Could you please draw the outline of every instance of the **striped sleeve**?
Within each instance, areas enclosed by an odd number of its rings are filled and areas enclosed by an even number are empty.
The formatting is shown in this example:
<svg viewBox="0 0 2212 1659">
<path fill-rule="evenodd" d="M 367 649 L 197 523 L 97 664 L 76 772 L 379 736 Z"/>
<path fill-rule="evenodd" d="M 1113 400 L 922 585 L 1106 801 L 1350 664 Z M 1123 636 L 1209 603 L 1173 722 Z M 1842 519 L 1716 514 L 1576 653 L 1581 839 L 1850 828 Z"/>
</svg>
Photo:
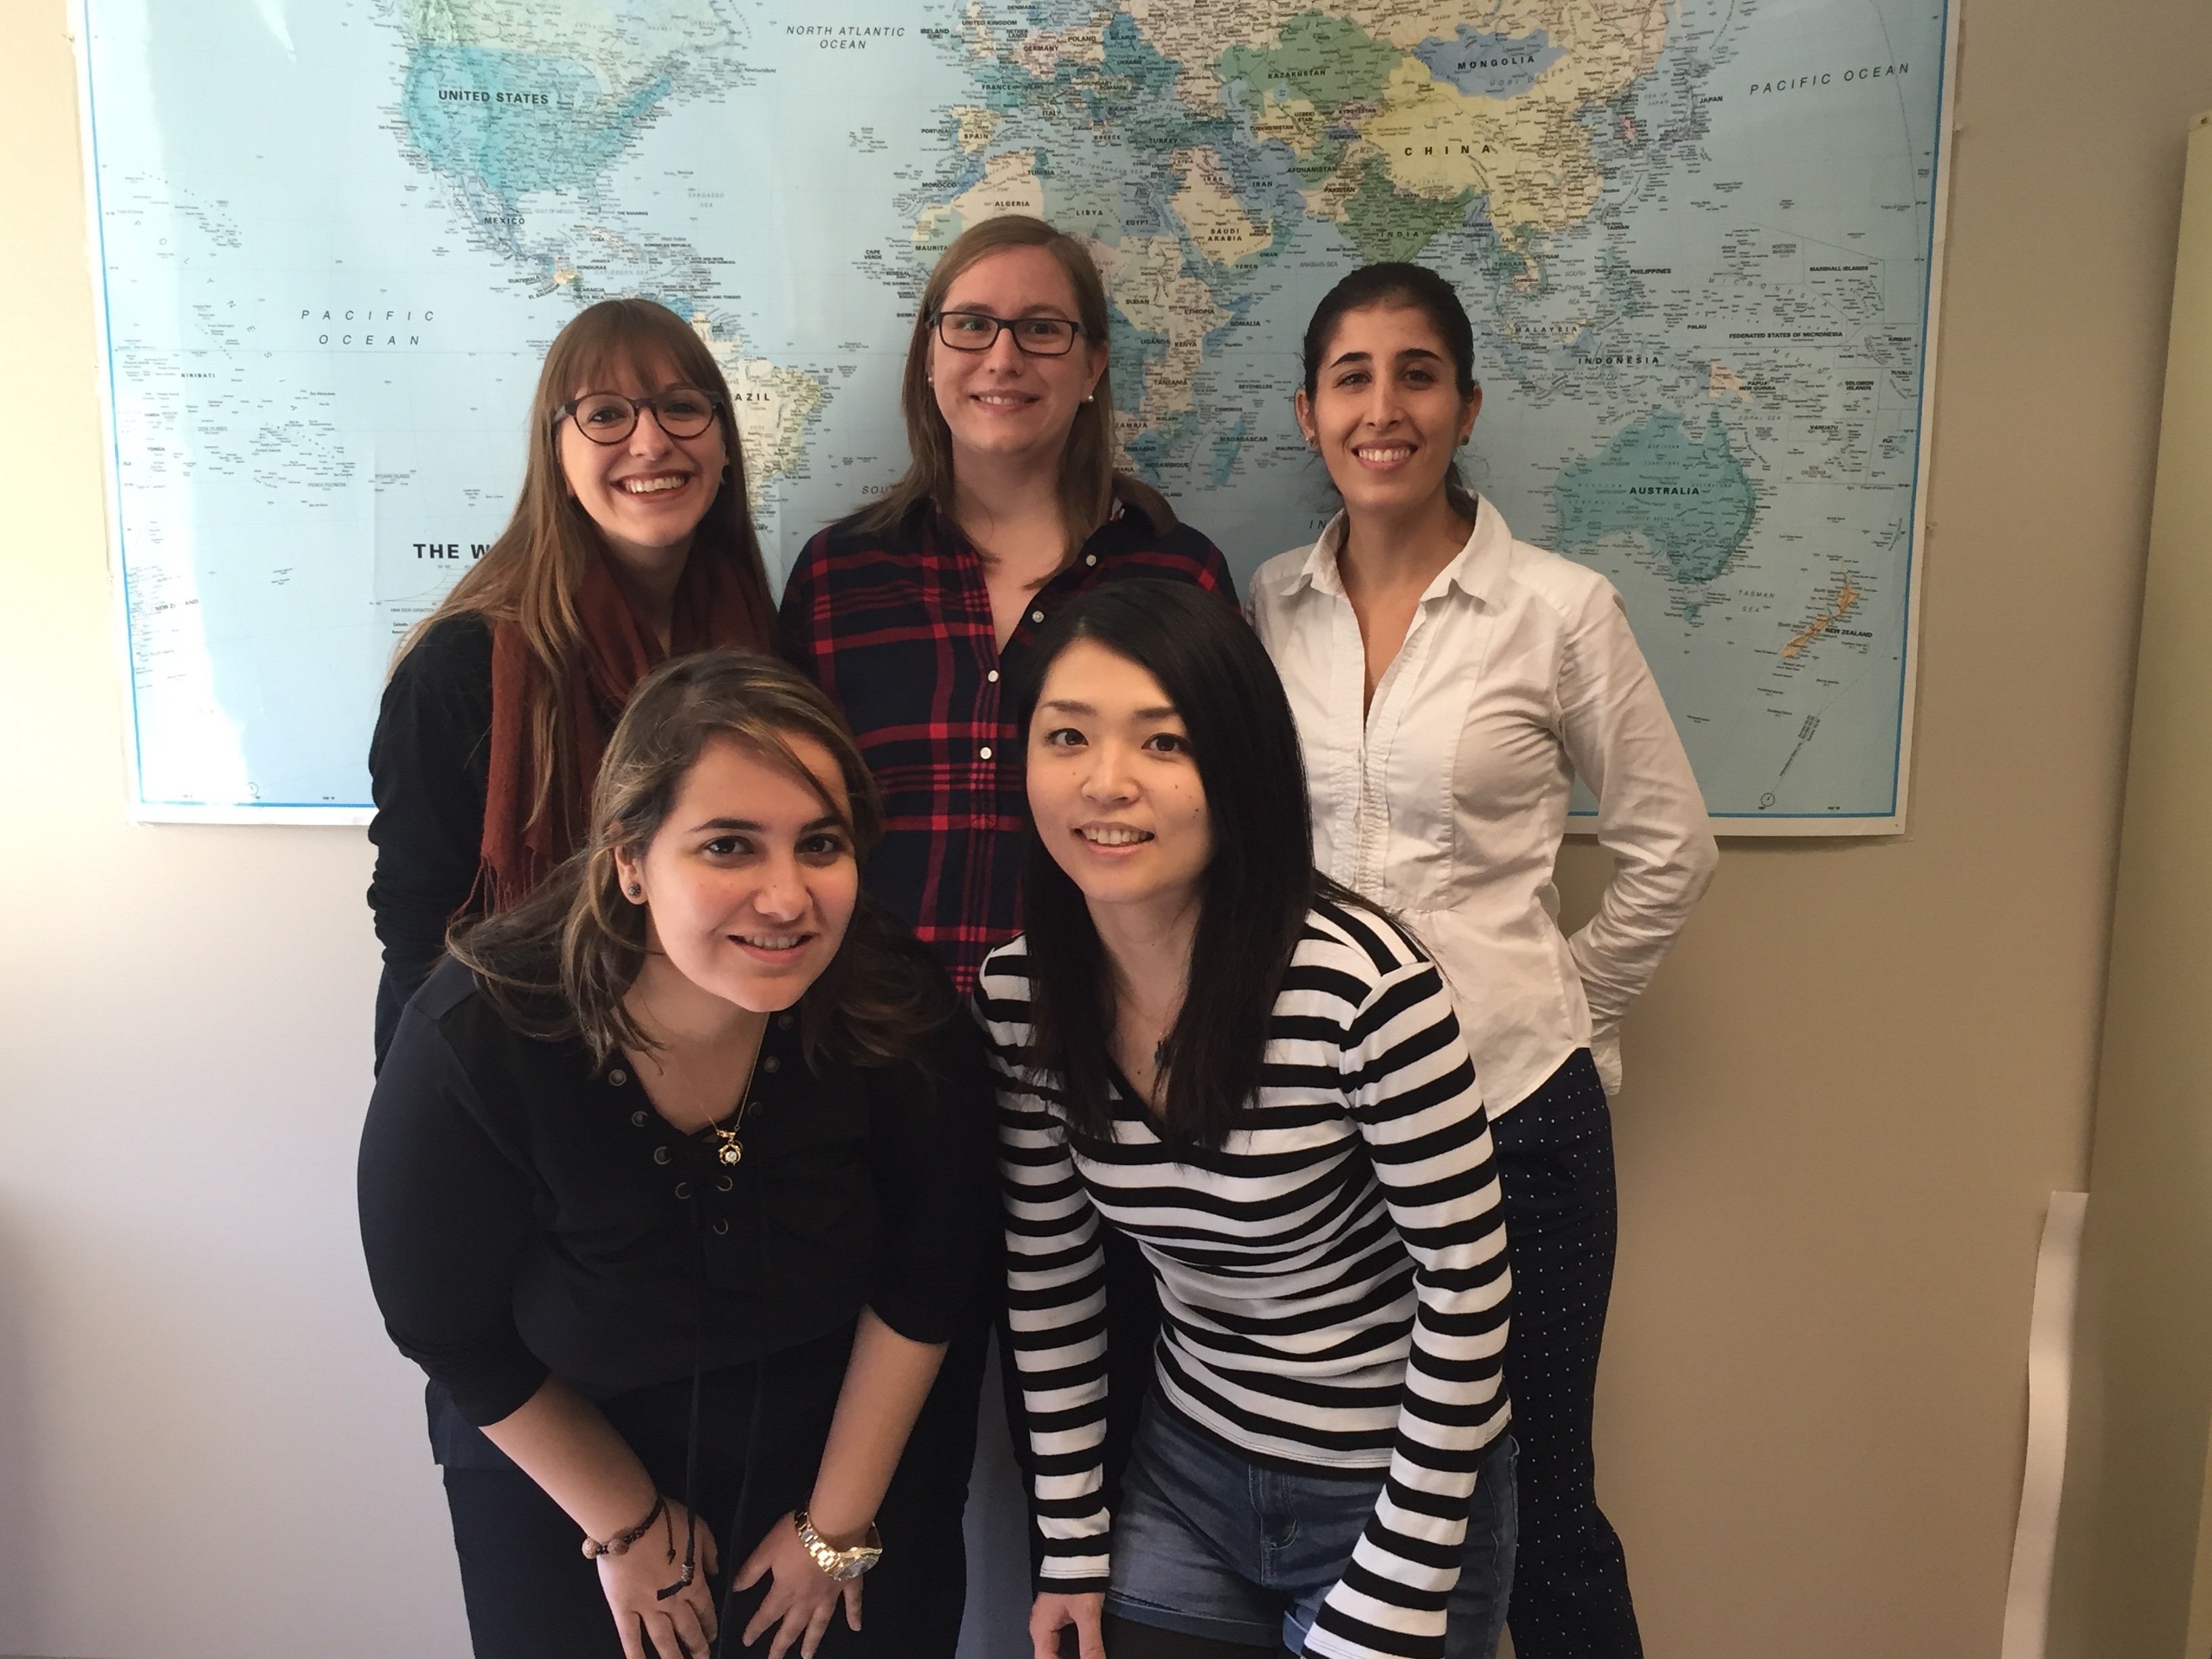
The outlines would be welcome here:
<svg viewBox="0 0 2212 1659">
<path fill-rule="evenodd" d="M 999 1101 L 1000 1164 L 1006 1241 L 1009 1327 L 1026 1409 L 1033 1462 L 1034 1515 L 1043 1540 L 1039 1585 L 1066 1595 L 1107 1589 L 1109 1520 L 1103 1497 L 1103 1454 L 1108 1382 L 1102 1224 L 1075 1167 L 1061 1123 L 1051 1109 L 1055 1092 L 1030 1068 L 1025 961 L 1018 940 L 987 960 L 975 994 L 989 1038 Z"/>
<path fill-rule="evenodd" d="M 1342 1086 L 1392 1218 L 1415 1266 L 1416 1314 L 1388 1475 L 1376 1509 L 1340 1582 L 1327 1594 L 1303 1650 L 1322 1659 L 1443 1659 L 1448 1596 L 1455 1587 L 1480 1461 L 1510 1416 L 1502 1370 L 1510 1290 L 1500 1188 L 1489 1128 L 1448 993 L 1433 963 L 1410 956 L 1377 919 L 1332 908 L 1329 920 L 1365 945 L 1380 973 L 1351 1018 L 1341 1048 Z"/>
</svg>

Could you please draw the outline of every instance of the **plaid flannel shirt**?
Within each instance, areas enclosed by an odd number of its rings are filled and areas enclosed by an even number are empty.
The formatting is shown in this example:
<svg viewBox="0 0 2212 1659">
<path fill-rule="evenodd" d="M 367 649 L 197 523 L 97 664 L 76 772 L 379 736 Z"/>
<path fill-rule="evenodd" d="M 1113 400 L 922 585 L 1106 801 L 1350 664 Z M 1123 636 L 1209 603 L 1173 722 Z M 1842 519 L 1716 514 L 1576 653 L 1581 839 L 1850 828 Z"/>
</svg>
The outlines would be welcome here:
<svg viewBox="0 0 2212 1659">
<path fill-rule="evenodd" d="M 1142 510 L 1118 503 L 1114 516 L 1088 539 L 1073 562 L 1039 591 L 1004 649 L 998 648 L 982 563 L 972 544 L 947 517 L 925 505 L 887 534 L 861 534 L 848 520 L 815 536 L 790 573 L 780 613 L 784 651 L 841 706 L 884 797 L 886 830 L 863 876 L 867 889 L 910 923 L 965 994 L 988 952 L 1017 935 L 1027 816 L 1020 737 L 1006 699 L 1042 621 L 1098 583 L 1143 576 L 1190 580 L 1236 605 L 1234 581 L 1218 548 L 1184 525 L 1158 534 Z"/>
</svg>

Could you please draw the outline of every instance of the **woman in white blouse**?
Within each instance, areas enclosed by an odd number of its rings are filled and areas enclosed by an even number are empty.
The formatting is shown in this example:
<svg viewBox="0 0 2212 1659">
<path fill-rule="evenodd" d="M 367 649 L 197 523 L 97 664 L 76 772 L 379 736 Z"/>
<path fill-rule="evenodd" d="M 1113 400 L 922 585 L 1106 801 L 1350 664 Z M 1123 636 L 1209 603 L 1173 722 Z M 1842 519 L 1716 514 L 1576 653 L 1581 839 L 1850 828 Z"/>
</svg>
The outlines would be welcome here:
<svg viewBox="0 0 2212 1659">
<path fill-rule="evenodd" d="M 1287 686 L 1305 753 L 1318 865 L 1331 878 L 1397 908 L 1431 947 L 1450 981 L 1501 1159 L 1516 1293 L 1507 1371 L 1521 1452 L 1521 1543 L 1508 1620 L 1521 1659 L 1616 1659 L 1641 1653 L 1620 1542 L 1595 1503 L 1590 1443 L 1592 1400 L 1618 1227 L 1607 1097 L 1620 1085 L 1619 1027 L 1711 877 L 1717 854 L 1686 757 L 1613 587 L 1595 572 L 1514 538 L 1493 506 L 1462 486 L 1452 459 L 1480 412 L 1470 322 L 1449 283 L 1425 268 L 1393 263 L 1355 271 L 1325 297 L 1307 330 L 1297 416 L 1345 502 L 1318 542 L 1264 564 L 1249 593 L 1253 621 Z M 1553 873 L 1577 775 L 1598 798 L 1597 834 L 1616 864 L 1596 915 L 1570 938 L 1559 928 Z"/>
</svg>

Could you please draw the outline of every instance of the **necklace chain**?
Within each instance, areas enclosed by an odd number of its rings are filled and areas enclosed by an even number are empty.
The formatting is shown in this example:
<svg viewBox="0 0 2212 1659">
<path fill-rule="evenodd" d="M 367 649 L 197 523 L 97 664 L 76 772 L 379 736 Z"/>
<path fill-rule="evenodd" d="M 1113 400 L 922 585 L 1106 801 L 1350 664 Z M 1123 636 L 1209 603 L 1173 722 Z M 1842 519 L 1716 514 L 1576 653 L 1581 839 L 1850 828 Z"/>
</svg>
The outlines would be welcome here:
<svg viewBox="0 0 2212 1659">
<path fill-rule="evenodd" d="M 734 1168 L 743 1161 L 744 1149 L 739 1134 L 750 1102 L 750 1092 L 768 1033 L 764 1025 L 749 1062 L 735 1108 L 728 1114 L 726 1127 L 721 1118 L 709 1117 L 705 1126 L 718 1139 L 711 1155 L 724 1166 Z M 674 1078 L 684 1091 L 696 1113 L 706 1113 L 690 1081 L 673 1063 L 672 1055 L 659 1066 L 664 1075 Z"/>
</svg>

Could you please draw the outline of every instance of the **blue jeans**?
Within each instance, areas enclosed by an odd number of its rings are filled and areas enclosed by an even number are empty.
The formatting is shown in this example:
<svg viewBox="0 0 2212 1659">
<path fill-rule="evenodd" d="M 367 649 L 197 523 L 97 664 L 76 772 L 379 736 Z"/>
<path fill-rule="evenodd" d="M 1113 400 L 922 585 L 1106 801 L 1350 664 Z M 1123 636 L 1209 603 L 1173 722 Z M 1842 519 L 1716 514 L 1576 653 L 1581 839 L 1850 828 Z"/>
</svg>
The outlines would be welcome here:
<svg viewBox="0 0 2212 1659">
<path fill-rule="evenodd" d="M 1297 1654 L 1323 1599 L 1341 1577 L 1381 1492 L 1386 1471 L 1303 1472 L 1254 1462 L 1187 1421 L 1156 1398 L 1148 1401 L 1125 1478 L 1122 1510 L 1114 1517 L 1109 1612 L 1135 1623 L 1270 1650 L 1279 1644 Z M 1517 1520 L 1510 1433 L 1499 1435 L 1481 1465 L 1457 1583 L 1449 1600 L 1446 1659 L 1492 1659 L 1503 1631 L 1514 1565 Z"/>
</svg>

